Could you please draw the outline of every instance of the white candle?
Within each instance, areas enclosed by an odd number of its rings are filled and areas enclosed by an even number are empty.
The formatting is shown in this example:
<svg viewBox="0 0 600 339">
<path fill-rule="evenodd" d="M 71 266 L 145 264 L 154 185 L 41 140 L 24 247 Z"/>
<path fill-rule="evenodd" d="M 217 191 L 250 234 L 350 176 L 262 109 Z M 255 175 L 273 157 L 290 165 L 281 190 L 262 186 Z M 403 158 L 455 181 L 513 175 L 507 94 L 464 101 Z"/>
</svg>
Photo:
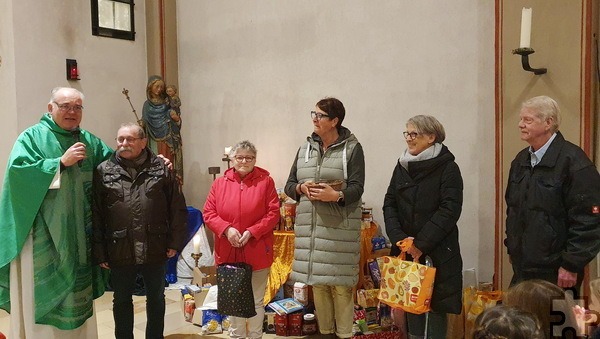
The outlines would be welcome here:
<svg viewBox="0 0 600 339">
<path fill-rule="evenodd" d="M 199 254 L 200 252 L 200 237 L 197 233 L 193 238 L 193 253 L 195 254 Z"/>
<path fill-rule="evenodd" d="M 532 8 L 522 8 L 521 28 L 520 43 L 520 48 L 530 48 L 531 44 L 531 35 L 532 13 Z"/>
<path fill-rule="evenodd" d="M 224 155 L 229 156 L 229 155 L 231 151 L 232 147 L 225 147 L 224 151 Z"/>
</svg>

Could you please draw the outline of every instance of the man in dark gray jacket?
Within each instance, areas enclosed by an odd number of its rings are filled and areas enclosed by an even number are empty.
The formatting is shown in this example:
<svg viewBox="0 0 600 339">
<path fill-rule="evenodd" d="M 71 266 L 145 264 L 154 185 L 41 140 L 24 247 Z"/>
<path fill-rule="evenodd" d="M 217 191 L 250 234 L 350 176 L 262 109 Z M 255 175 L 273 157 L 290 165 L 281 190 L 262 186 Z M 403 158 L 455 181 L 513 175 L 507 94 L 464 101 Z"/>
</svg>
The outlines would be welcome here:
<svg viewBox="0 0 600 339">
<path fill-rule="evenodd" d="M 138 273 L 143 277 L 147 296 L 147 315 L 146 338 L 163 338 L 165 306 L 164 292 L 166 259 L 174 256 L 183 248 L 186 235 L 187 210 L 184 197 L 175 176 L 166 166 L 163 160 L 155 156 L 147 147 L 147 139 L 142 128 L 135 124 L 130 123 L 120 126 L 117 137 L 117 150 L 113 156 L 99 165 L 94 173 L 93 202 L 93 254 L 95 262 L 105 269 L 111 269 L 111 284 L 114 290 L 113 309 L 116 338 L 133 338 L 133 312 L 132 295 L 134 290 L 136 277 Z"/>
<path fill-rule="evenodd" d="M 521 107 L 519 126 L 521 139 L 531 145 L 518 153 L 511 165 L 506 193 L 507 212 L 505 244 L 512 263 L 514 273 L 511 285 L 524 280 L 535 279 L 547 280 L 564 288 L 574 287 L 579 288 L 582 280 L 584 267 L 596 256 L 600 248 L 600 175 L 594 165 L 579 147 L 565 140 L 559 131 L 560 117 L 558 104 L 552 99 L 546 96 L 538 96 L 524 102 Z"/>
</svg>

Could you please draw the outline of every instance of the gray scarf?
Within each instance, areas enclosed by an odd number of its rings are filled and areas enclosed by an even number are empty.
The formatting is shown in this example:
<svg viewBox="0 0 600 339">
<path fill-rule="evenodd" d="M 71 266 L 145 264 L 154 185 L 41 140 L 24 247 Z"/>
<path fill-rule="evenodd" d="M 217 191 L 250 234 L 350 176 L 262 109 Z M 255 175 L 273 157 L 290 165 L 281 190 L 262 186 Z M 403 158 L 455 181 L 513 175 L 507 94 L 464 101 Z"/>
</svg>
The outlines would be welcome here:
<svg viewBox="0 0 600 339">
<path fill-rule="evenodd" d="M 145 148 L 139 156 L 134 159 L 129 160 L 121 157 L 117 153 L 115 157 L 117 161 L 123 169 L 125 169 L 132 178 L 135 178 L 140 168 L 148 158 L 148 154 Z"/>
<path fill-rule="evenodd" d="M 440 153 L 442 148 L 442 144 L 438 143 L 433 144 L 433 145 L 416 155 L 412 155 L 408 152 L 407 148 L 399 159 L 400 165 L 408 171 L 408 162 L 416 162 L 436 158 Z"/>
</svg>

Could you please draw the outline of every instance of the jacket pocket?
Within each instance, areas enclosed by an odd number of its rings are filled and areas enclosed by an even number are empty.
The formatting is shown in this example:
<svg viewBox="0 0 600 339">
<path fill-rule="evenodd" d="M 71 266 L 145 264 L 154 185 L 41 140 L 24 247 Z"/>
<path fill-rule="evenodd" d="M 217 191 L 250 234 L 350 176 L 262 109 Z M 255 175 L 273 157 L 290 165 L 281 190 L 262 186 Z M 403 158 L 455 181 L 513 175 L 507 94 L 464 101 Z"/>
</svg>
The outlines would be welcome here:
<svg viewBox="0 0 600 339">
<path fill-rule="evenodd" d="M 521 205 L 521 201 L 525 193 L 526 187 L 523 186 L 522 182 L 526 176 L 526 172 L 521 172 L 509 178 L 507 188 L 506 194 L 506 198 L 507 206 L 517 206 L 517 207 Z"/>
<path fill-rule="evenodd" d="M 528 254 L 523 258 L 525 266 L 539 268 L 551 266 L 556 259 L 557 255 L 560 256 L 560 251 L 557 252 L 555 249 L 557 245 L 558 235 L 553 226 L 551 218 L 547 214 L 540 212 L 530 219 L 531 221 L 523 235 L 523 246 L 524 252 Z"/>
<path fill-rule="evenodd" d="M 553 178 L 541 177 L 535 181 L 534 192 L 534 197 L 530 198 L 532 210 L 533 209 L 546 211 L 545 212 L 550 215 L 564 214 L 565 209 L 562 200 L 562 182 Z"/>
<path fill-rule="evenodd" d="M 165 224 L 149 224 L 147 230 L 147 252 L 146 254 L 148 261 L 165 260 L 168 242 L 168 226 Z"/>
<path fill-rule="evenodd" d="M 105 189 L 104 200 L 107 206 L 107 207 L 111 207 L 115 205 L 115 204 L 124 200 L 123 187 L 121 183 L 121 175 L 113 173 L 105 173 L 103 176 L 103 185 Z"/>
<path fill-rule="evenodd" d="M 164 182 L 163 178 L 165 178 L 165 173 L 163 169 L 155 169 L 149 171 L 147 180 L 145 180 L 146 190 L 146 195 L 149 197 L 155 198 L 163 194 L 163 190 Z"/>
<path fill-rule="evenodd" d="M 108 238 L 109 238 L 107 249 L 110 262 L 121 262 L 130 260 L 133 256 L 127 229 L 122 229 L 120 230 L 115 230 L 110 233 Z"/>
</svg>

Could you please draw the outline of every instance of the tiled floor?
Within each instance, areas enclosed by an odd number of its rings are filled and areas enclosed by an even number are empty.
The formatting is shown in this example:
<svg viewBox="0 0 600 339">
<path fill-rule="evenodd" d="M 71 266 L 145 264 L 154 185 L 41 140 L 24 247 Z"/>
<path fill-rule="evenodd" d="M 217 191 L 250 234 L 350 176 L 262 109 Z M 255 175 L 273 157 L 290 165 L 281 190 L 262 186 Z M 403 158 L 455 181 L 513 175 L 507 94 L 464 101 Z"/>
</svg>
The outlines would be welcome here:
<svg viewBox="0 0 600 339">
<path fill-rule="evenodd" d="M 199 335 L 200 327 L 187 322 L 183 319 L 183 315 L 180 302 L 181 294 L 178 290 L 166 290 L 165 334 L 165 338 L 172 339 L 215 338 L 228 338 L 228 335 L 224 334 Z M 114 323 L 112 313 L 112 292 L 107 292 L 100 298 L 95 301 L 96 312 L 98 328 L 98 338 L 103 339 L 114 338 Z M 145 302 L 145 297 L 134 296 L 134 334 L 135 338 L 144 338 L 144 331 L 146 323 Z M 4 311 L 0 309 L 0 332 L 6 334 L 9 332 L 9 315 Z M 270 334 L 265 334 L 262 338 L 278 338 L 277 336 Z M 284 337 L 287 338 L 304 338 L 302 337 Z"/>
</svg>

